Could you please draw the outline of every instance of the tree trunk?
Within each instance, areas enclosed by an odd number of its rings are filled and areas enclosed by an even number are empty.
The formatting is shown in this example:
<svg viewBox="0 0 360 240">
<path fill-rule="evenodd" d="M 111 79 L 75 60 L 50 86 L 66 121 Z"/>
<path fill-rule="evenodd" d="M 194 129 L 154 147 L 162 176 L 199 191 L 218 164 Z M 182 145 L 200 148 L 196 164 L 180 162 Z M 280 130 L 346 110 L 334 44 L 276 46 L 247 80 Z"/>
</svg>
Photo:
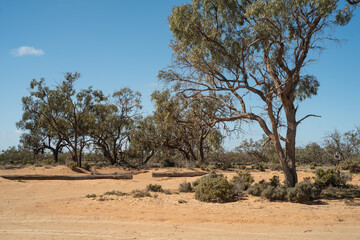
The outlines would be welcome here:
<svg viewBox="0 0 360 240">
<path fill-rule="evenodd" d="M 200 138 L 199 149 L 200 156 L 200 160 L 203 164 L 204 160 L 204 150 L 203 146 L 204 138 Z"/>
<path fill-rule="evenodd" d="M 55 163 L 58 163 L 58 158 L 59 150 L 58 149 L 54 149 L 52 150 Z"/>
<path fill-rule="evenodd" d="M 147 156 L 144 162 L 143 161 L 143 165 L 146 164 L 147 164 L 147 163 L 151 158 L 153 156 L 155 152 L 156 151 L 151 151 L 151 154 Z"/>
<path fill-rule="evenodd" d="M 297 124 L 296 119 L 296 109 L 293 104 L 294 103 L 290 101 L 285 105 L 284 103 L 284 108 L 286 116 L 287 123 L 286 144 L 285 146 L 286 152 L 285 151 L 286 156 L 283 160 L 285 164 L 281 164 L 285 166 L 284 171 L 287 184 L 291 187 L 294 187 L 298 180 L 296 169 L 295 149 L 296 135 Z"/>
</svg>

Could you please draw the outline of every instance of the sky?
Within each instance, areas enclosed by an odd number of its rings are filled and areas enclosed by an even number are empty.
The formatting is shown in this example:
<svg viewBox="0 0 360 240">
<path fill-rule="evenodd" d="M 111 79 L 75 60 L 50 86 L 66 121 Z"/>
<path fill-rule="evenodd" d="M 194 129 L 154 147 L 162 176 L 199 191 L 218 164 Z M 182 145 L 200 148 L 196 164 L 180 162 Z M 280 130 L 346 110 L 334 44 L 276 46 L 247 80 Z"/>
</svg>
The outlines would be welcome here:
<svg viewBox="0 0 360 240">
<path fill-rule="evenodd" d="M 169 45 L 172 36 L 167 21 L 173 7 L 186 2 L 186 0 L 140 0 L 136 1 L 114 0 L 59 0 L 55 1 L 43 0 L 0 0 L 0 151 L 18 145 L 20 133 L 14 124 L 21 119 L 22 113 L 21 97 L 28 95 L 30 80 L 45 78 L 48 85 L 53 86 L 61 82 L 65 72 L 81 72 L 81 79 L 75 84 L 79 90 L 92 86 L 109 94 L 124 87 L 128 87 L 142 93 L 144 114 L 151 114 L 154 108 L 149 95 L 156 89 L 161 89 L 156 76 L 159 71 L 170 64 L 172 52 Z M 299 105 L 298 118 L 310 113 L 320 115 L 322 118 L 309 118 L 298 126 L 297 145 L 302 146 L 312 142 L 321 144 L 325 136 L 336 128 L 341 132 L 349 131 L 360 125 L 360 10 L 347 26 L 334 29 L 332 34 L 336 38 L 341 39 L 340 43 L 328 42 L 324 45 L 328 48 L 315 56 L 318 60 L 306 69 L 306 73 L 315 75 L 320 82 L 319 94 Z M 225 139 L 225 148 L 230 149 L 239 145 L 243 139 L 250 138 L 259 139 L 262 134 L 259 128 L 253 124 L 243 126 L 242 134 Z"/>
</svg>

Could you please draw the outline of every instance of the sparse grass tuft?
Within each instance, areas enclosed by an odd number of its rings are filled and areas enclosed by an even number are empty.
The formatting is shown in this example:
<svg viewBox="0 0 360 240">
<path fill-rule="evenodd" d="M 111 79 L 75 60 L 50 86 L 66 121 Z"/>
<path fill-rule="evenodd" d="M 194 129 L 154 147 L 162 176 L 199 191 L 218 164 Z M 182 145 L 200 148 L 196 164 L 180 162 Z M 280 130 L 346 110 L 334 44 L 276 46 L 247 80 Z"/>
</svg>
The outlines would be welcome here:
<svg viewBox="0 0 360 240">
<path fill-rule="evenodd" d="M 86 195 L 86 198 L 95 198 L 98 196 L 95 194 L 90 194 Z"/>
<path fill-rule="evenodd" d="M 147 191 L 158 192 L 162 192 L 164 191 L 161 185 L 155 184 L 150 184 L 148 185 L 147 185 L 146 189 Z"/>
<path fill-rule="evenodd" d="M 182 192 L 193 192 L 194 189 L 193 188 L 191 184 L 192 183 L 187 182 L 183 182 L 181 183 L 180 183 L 179 187 L 179 191 Z"/>
<path fill-rule="evenodd" d="M 150 197 L 151 197 L 151 193 L 150 195 L 149 191 L 141 190 L 138 189 L 134 190 L 130 193 L 132 194 L 134 198 Z"/>
<path fill-rule="evenodd" d="M 112 195 L 121 196 L 125 196 L 128 194 L 120 191 L 118 191 L 112 190 L 114 191 L 109 191 L 103 194 L 106 195 Z"/>
</svg>

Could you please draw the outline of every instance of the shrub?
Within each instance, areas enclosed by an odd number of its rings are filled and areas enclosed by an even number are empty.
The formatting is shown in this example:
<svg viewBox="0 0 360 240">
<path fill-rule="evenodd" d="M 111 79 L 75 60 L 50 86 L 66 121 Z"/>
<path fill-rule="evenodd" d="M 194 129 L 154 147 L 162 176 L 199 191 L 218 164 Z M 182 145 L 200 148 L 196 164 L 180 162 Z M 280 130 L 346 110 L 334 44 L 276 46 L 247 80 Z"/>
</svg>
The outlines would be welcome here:
<svg viewBox="0 0 360 240">
<path fill-rule="evenodd" d="M 246 169 L 246 165 L 241 165 L 240 164 L 239 169 L 244 170 Z"/>
<path fill-rule="evenodd" d="M 326 171 L 322 169 L 318 169 L 316 172 L 316 177 L 314 177 L 315 183 L 317 185 L 323 188 L 330 186 L 337 187 L 346 185 L 346 182 L 350 180 L 352 178 L 344 174 L 341 174 L 341 172 L 335 169 L 330 169 L 326 170 Z"/>
<path fill-rule="evenodd" d="M 134 198 L 150 197 L 151 197 L 151 195 L 148 191 L 140 190 L 136 189 L 138 190 L 134 190 L 130 193 L 132 194 Z"/>
<path fill-rule="evenodd" d="M 312 170 L 316 169 L 317 164 L 315 163 L 311 163 L 310 165 L 310 169 L 312 169 Z"/>
<path fill-rule="evenodd" d="M 313 184 L 309 182 L 305 181 L 306 182 L 301 182 L 296 184 L 295 187 L 291 188 L 288 189 L 287 199 L 292 202 L 303 203 L 311 201 L 320 197 L 321 190 L 318 188 Z"/>
<path fill-rule="evenodd" d="M 86 195 L 86 198 L 96 198 L 97 195 L 95 194 L 90 194 Z"/>
<path fill-rule="evenodd" d="M 278 163 L 271 163 L 273 164 L 268 164 L 269 169 L 273 171 L 281 171 L 282 169 L 281 165 Z"/>
<path fill-rule="evenodd" d="M 270 181 L 269 183 L 272 187 L 276 187 L 280 186 L 280 181 L 279 176 L 274 175 L 269 181 Z"/>
<path fill-rule="evenodd" d="M 247 172 L 238 172 L 238 174 L 232 178 L 231 182 L 235 187 L 235 185 L 239 187 L 240 187 L 241 190 L 247 190 L 251 185 L 254 181 L 254 179 L 249 172 L 245 171 Z"/>
<path fill-rule="evenodd" d="M 358 159 L 349 159 L 351 160 L 347 160 L 342 163 L 342 169 L 347 170 L 349 170 L 350 173 L 360 173 L 360 160 Z"/>
<path fill-rule="evenodd" d="M 251 186 L 248 190 L 248 192 L 250 195 L 257 196 L 261 196 L 261 193 L 269 186 L 271 185 L 264 180 L 262 180 L 258 183 L 256 183 Z"/>
<path fill-rule="evenodd" d="M 72 170 L 76 170 L 77 168 L 77 163 L 73 161 L 70 161 L 66 163 L 66 166 Z"/>
<path fill-rule="evenodd" d="M 211 173 L 208 175 L 204 176 L 200 178 L 198 184 L 195 189 L 195 198 L 198 200 L 206 202 L 227 202 L 233 200 L 233 196 L 231 192 L 232 187 L 231 186 L 225 177 L 221 174 L 222 175 L 218 175 L 215 173 Z"/>
<path fill-rule="evenodd" d="M 170 190 L 168 189 L 166 189 L 162 191 L 163 193 L 167 195 L 171 195 L 172 194 Z"/>
<path fill-rule="evenodd" d="M 155 184 L 150 184 L 148 185 L 147 185 L 146 189 L 147 191 L 158 192 L 162 192 L 164 191 L 161 185 Z"/>
<path fill-rule="evenodd" d="M 182 192 L 193 192 L 193 188 L 191 184 L 192 183 L 187 182 L 184 182 L 180 183 L 179 187 L 179 191 Z"/>
<path fill-rule="evenodd" d="M 128 194 L 122 192 L 113 190 L 114 191 L 109 191 L 103 194 L 105 195 L 109 195 L 124 196 Z"/>
<path fill-rule="evenodd" d="M 271 201 L 275 201 L 277 200 L 282 201 L 286 200 L 287 194 L 287 189 L 285 186 L 281 185 L 275 186 L 270 185 L 264 189 L 261 194 L 261 196 Z"/>
<path fill-rule="evenodd" d="M 90 171 L 91 167 L 90 163 L 86 162 L 83 164 L 83 168 L 88 171 Z"/>
<path fill-rule="evenodd" d="M 260 171 L 265 171 L 266 168 L 267 170 L 267 165 L 265 163 L 261 162 L 259 163 L 258 163 L 252 166 L 252 169 L 256 169 Z"/>
</svg>

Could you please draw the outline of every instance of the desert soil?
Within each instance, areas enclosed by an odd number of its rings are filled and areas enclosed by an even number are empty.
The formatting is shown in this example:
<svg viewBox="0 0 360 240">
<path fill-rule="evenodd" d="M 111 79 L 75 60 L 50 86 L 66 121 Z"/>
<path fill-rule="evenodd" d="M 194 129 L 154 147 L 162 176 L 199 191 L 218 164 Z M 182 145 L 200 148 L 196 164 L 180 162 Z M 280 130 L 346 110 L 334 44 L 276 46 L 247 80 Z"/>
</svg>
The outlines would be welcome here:
<svg viewBox="0 0 360 240">
<path fill-rule="evenodd" d="M 222 204 L 200 202 L 194 199 L 194 193 L 178 193 L 178 185 L 184 181 L 192 182 L 198 178 L 152 178 L 151 171 L 175 171 L 180 169 L 169 169 L 153 170 L 137 172 L 132 180 L 92 180 L 70 181 L 59 180 L 39 181 L 13 181 L 0 178 L 0 239 L 42 239 L 46 240 L 53 239 L 85 239 L 89 240 L 98 239 L 360 239 L 360 199 L 356 199 L 349 205 L 345 200 L 323 200 L 317 203 L 309 204 L 301 204 L 282 202 L 270 202 L 259 197 L 247 196 L 241 201 Z M 157 198 L 152 197 L 136 198 L 129 196 L 107 196 L 105 201 L 85 197 L 90 194 L 100 195 L 108 191 L 114 190 L 129 193 L 135 189 L 144 189 L 149 183 L 162 185 L 164 189 L 170 189 L 173 194 L 169 195 L 159 193 Z M 49 167 L 31 167 L 17 169 L 0 169 L 0 174 L 48 174 L 71 175 L 78 174 L 63 166 Z M 274 175 L 284 176 L 279 172 L 274 171 L 258 172 L 253 171 L 254 180 L 268 179 Z M 108 174 L 126 171 L 116 168 L 97 169 L 97 173 Z M 311 171 L 299 171 L 299 179 L 313 176 Z M 360 184 L 360 174 L 353 176 L 352 184 Z M 229 178 L 235 173 L 225 173 Z M 183 199 L 187 203 L 178 203 Z"/>
</svg>

